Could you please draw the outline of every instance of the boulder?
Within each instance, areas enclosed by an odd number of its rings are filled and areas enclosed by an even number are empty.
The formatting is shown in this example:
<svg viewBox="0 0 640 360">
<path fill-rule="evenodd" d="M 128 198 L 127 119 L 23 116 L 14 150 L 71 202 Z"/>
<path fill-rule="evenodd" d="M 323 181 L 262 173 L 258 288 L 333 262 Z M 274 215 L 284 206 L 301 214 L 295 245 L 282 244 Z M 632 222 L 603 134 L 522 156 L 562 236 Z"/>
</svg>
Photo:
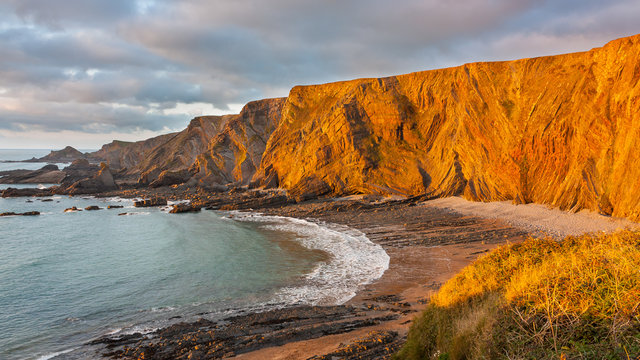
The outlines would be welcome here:
<svg viewBox="0 0 640 360">
<path fill-rule="evenodd" d="M 165 170 L 160 173 L 157 178 L 148 185 L 153 188 L 164 186 L 176 185 L 185 183 L 192 178 L 193 174 L 189 170 L 185 170 L 173 171 Z"/>
<path fill-rule="evenodd" d="M 145 200 L 135 201 L 133 206 L 138 207 L 146 207 L 163 206 L 167 205 L 167 201 L 165 198 L 161 198 L 157 197 L 159 198 L 143 199 Z"/>
<path fill-rule="evenodd" d="M 113 176 L 106 164 L 102 163 L 99 171 L 92 177 L 79 180 L 74 183 L 65 190 L 66 193 L 73 194 L 86 194 L 99 193 L 114 190 L 118 188 L 113 178 Z"/>
<path fill-rule="evenodd" d="M 109 205 L 108 204 L 107 209 L 112 209 L 123 208 L 123 206 L 121 205 Z"/>
<path fill-rule="evenodd" d="M 180 213 L 193 212 L 197 212 L 201 211 L 201 207 L 191 204 L 175 204 L 177 205 L 173 205 L 173 209 L 168 212 L 173 213 Z"/>
<path fill-rule="evenodd" d="M 85 208 L 85 210 L 90 211 L 100 210 L 102 209 L 98 206 L 92 205 L 93 206 L 89 206 Z"/>
<path fill-rule="evenodd" d="M 71 212 L 82 211 L 82 209 L 80 209 L 75 206 L 73 206 L 73 207 L 65 209 L 64 212 Z"/>
</svg>

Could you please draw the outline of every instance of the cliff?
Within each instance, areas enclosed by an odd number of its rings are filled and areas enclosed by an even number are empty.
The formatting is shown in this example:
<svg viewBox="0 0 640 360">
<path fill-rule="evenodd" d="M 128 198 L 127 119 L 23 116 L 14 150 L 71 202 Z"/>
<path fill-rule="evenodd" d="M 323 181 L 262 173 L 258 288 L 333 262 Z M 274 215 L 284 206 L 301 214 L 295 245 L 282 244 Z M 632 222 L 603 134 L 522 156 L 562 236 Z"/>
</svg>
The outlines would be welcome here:
<svg viewBox="0 0 640 360">
<path fill-rule="evenodd" d="M 134 142 L 130 142 L 115 140 L 108 144 L 103 145 L 101 149 L 95 152 L 87 154 L 88 159 L 98 162 L 106 162 L 110 168 L 116 170 L 134 167 L 139 163 L 144 160 L 148 152 L 157 146 L 162 144 L 175 135 L 175 133 L 171 133 L 140 141 Z"/>
<path fill-rule="evenodd" d="M 250 102 L 244 107 L 239 115 L 231 115 L 223 130 L 210 142 L 207 151 L 198 156 L 192 168 L 201 184 L 222 184 L 233 183 L 241 185 L 245 185 L 249 183 L 260 164 L 269 138 L 277 126 L 281 117 L 281 110 L 285 102 L 286 98 L 278 98 Z"/>
<path fill-rule="evenodd" d="M 513 199 L 517 202 L 537 202 L 574 210 L 586 208 L 613 215 L 640 219 L 640 153 L 640 35 L 614 40 L 603 47 L 580 53 L 501 62 L 467 64 L 462 66 L 377 79 L 364 79 L 320 85 L 293 87 L 285 103 L 279 124 L 269 139 L 260 165 L 253 180 L 262 185 L 279 185 L 299 195 L 370 193 L 430 194 L 435 196 L 464 195 L 467 199 L 484 201 Z"/>
<path fill-rule="evenodd" d="M 53 150 L 47 155 L 38 159 L 34 158 L 25 161 L 58 163 L 73 162 L 74 160 L 87 158 L 85 154 L 70 146 L 66 146 L 64 149 L 58 150 Z"/>
<path fill-rule="evenodd" d="M 146 154 L 143 160 L 133 167 L 128 169 L 127 174 L 140 174 L 139 183 L 144 184 L 149 184 L 158 179 L 163 172 L 176 172 L 186 170 L 194 163 L 197 156 L 206 150 L 212 138 L 219 133 L 232 116 L 227 115 L 223 116 L 201 116 L 193 119 L 185 130 L 174 134 L 161 144 L 155 147 Z"/>
</svg>

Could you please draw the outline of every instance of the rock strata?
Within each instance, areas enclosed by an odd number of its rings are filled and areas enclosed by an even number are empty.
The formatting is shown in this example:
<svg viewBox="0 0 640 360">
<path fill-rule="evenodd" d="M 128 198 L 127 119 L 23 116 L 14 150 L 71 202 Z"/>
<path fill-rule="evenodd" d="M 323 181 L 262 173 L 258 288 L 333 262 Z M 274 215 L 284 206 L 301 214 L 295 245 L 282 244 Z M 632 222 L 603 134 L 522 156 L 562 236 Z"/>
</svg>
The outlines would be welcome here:
<svg viewBox="0 0 640 360">
<path fill-rule="evenodd" d="M 196 205 L 190 204 L 184 204 L 183 203 L 179 204 L 173 205 L 173 208 L 168 212 L 173 213 L 180 213 L 193 212 L 197 212 L 201 211 L 201 207 Z"/>
<path fill-rule="evenodd" d="M 441 196 L 460 195 L 475 201 L 511 200 L 521 203 L 536 202 L 571 210 L 590 209 L 615 216 L 640 220 L 640 187 L 636 186 L 640 173 L 640 139 L 637 135 L 640 129 L 640 35 L 612 41 L 604 46 L 586 52 L 501 62 L 475 63 L 455 67 L 376 79 L 364 79 L 320 85 L 293 87 L 281 111 L 282 117 L 268 141 L 260 166 L 252 180 L 259 185 L 277 186 L 292 190 L 303 199 L 319 194 L 340 195 L 367 193 Z"/>
<path fill-rule="evenodd" d="M 154 198 L 137 201 L 134 202 L 134 206 L 137 207 L 148 207 L 163 206 L 167 205 L 167 201 L 165 198 L 161 198 L 157 197 L 158 198 Z"/>
</svg>

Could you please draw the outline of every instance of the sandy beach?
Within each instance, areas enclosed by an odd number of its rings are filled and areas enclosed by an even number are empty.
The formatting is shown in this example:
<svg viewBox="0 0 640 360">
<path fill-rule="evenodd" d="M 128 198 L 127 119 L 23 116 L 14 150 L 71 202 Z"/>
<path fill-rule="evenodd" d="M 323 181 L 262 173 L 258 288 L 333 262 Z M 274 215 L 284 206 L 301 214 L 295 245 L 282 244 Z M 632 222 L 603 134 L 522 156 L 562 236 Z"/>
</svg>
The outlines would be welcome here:
<svg viewBox="0 0 640 360">
<path fill-rule="evenodd" d="M 301 359 L 384 359 L 397 351 L 404 341 L 412 320 L 427 304 L 430 296 L 446 281 L 479 256 L 502 244 L 522 241 L 529 236 L 562 236 L 594 231 L 610 231 L 638 225 L 628 221 L 585 212 L 575 214 L 534 204 L 516 205 L 507 202 L 475 203 L 459 198 L 447 198 L 434 200 L 353 196 L 339 199 L 323 199 L 294 204 L 250 209 L 263 214 L 293 217 L 325 224 L 336 224 L 361 231 L 373 242 L 381 245 L 390 257 L 390 266 L 382 277 L 358 290 L 357 295 L 344 304 L 333 306 L 300 306 L 238 316 L 219 322 L 201 321 L 189 324 L 179 324 L 158 331 L 150 337 L 138 334 L 118 339 L 100 339 L 93 344 L 105 347 L 101 354 L 115 358 L 135 358 L 144 355 L 162 359 L 176 358 Z"/>
</svg>

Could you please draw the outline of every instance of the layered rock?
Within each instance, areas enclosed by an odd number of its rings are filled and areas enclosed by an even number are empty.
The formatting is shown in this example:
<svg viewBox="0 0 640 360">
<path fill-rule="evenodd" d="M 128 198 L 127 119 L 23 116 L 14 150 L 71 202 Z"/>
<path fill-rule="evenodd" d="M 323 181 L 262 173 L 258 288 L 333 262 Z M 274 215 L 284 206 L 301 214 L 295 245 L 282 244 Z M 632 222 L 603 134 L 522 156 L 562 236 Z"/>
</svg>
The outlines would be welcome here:
<svg viewBox="0 0 640 360">
<path fill-rule="evenodd" d="M 106 164 L 102 163 L 98 172 L 94 176 L 83 178 L 74 182 L 68 187 L 64 188 L 64 181 L 61 187 L 63 192 L 71 195 L 82 194 L 88 194 L 99 193 L 114 190 L 116 190 L 118 187 L 114 180 L 112 173 Z"/>
<path fill-rule="evenodd" d="M 281 117 L 281 112 L 285 102 L 286 98 L 276 98 L 250 102 L 245 105 L 240 114 L 227 116 L 228 120 L 220 133 L 212 139 L 206 152 L 198 156 L 192 169 L 201 184 L 226 184 L 231 183 L 239 185 L 248 185 L 259 166 L 269 138 L 278 125 Z"/>
<path fill-rule="evenodd" d="M 117 171 L 123 169 L 129 169 L 134 167 L 144 160 L 149 152 L 158 146 L 163 144 L 176 135 L 175 133 L 171 133 L 151 138 L 146 140 L 134 142 L 130 142 L 115 140 L 108 144 L 103 145 L 101 149 L 95 152 L 86 155 L 90 159 L 99 162 L 106 162 L 110 169 Z"/>
<path fill-rule="evenodd" d="M 0 172 L 0 183 L 11 184 L 33 183 L 40 184 L 48 183 L 53 184 L 60 183 L 66 175 L 66 173 L 60 170 L 57 165 L 49 164 L 37 170 L 13 170 Z"/>
<path fill-rule="evenodd" d="M 150 184 L 157 180 L 163 172 L 177 172 L 189 169 L 195 161 L 197 156 L 204 152 L 207 148 L 211 139 L 221 132 L 225 125 L 233 116 L 229 115 L 223 116 L 203 116 L 194 118 L 186 129 L 180 132 L 175 134 L 166 141 L 152 149 L 139 164 L 127 171 L 130 174 L 139 174 L 139 183 L 146 185 Z M 167 179 L 159 181 L 164 185 L 169 185 L 168 177 Z"/>
<path fill-rule="evenodd" d="M 502 62 L 466 64 L 462 66 L 378 79 L 363 79 L 337 83 L 293 88 L 282 110 L 282 118 L 269 140 L 260 166 L 254 177 L 256 183 L 293 189 L 305 198 L 312 192 L 332 194 L 373 193 L 427 194 L 436 196 L 463 195 L 468 199 L 485 201 L 513 199 L 518 202 L 535 202 L 555 205 L 565 209 L 590 209 L 640 220 L 640 151 L 640 35 L 617 40 L 587 52 Z"/>
</svg>

